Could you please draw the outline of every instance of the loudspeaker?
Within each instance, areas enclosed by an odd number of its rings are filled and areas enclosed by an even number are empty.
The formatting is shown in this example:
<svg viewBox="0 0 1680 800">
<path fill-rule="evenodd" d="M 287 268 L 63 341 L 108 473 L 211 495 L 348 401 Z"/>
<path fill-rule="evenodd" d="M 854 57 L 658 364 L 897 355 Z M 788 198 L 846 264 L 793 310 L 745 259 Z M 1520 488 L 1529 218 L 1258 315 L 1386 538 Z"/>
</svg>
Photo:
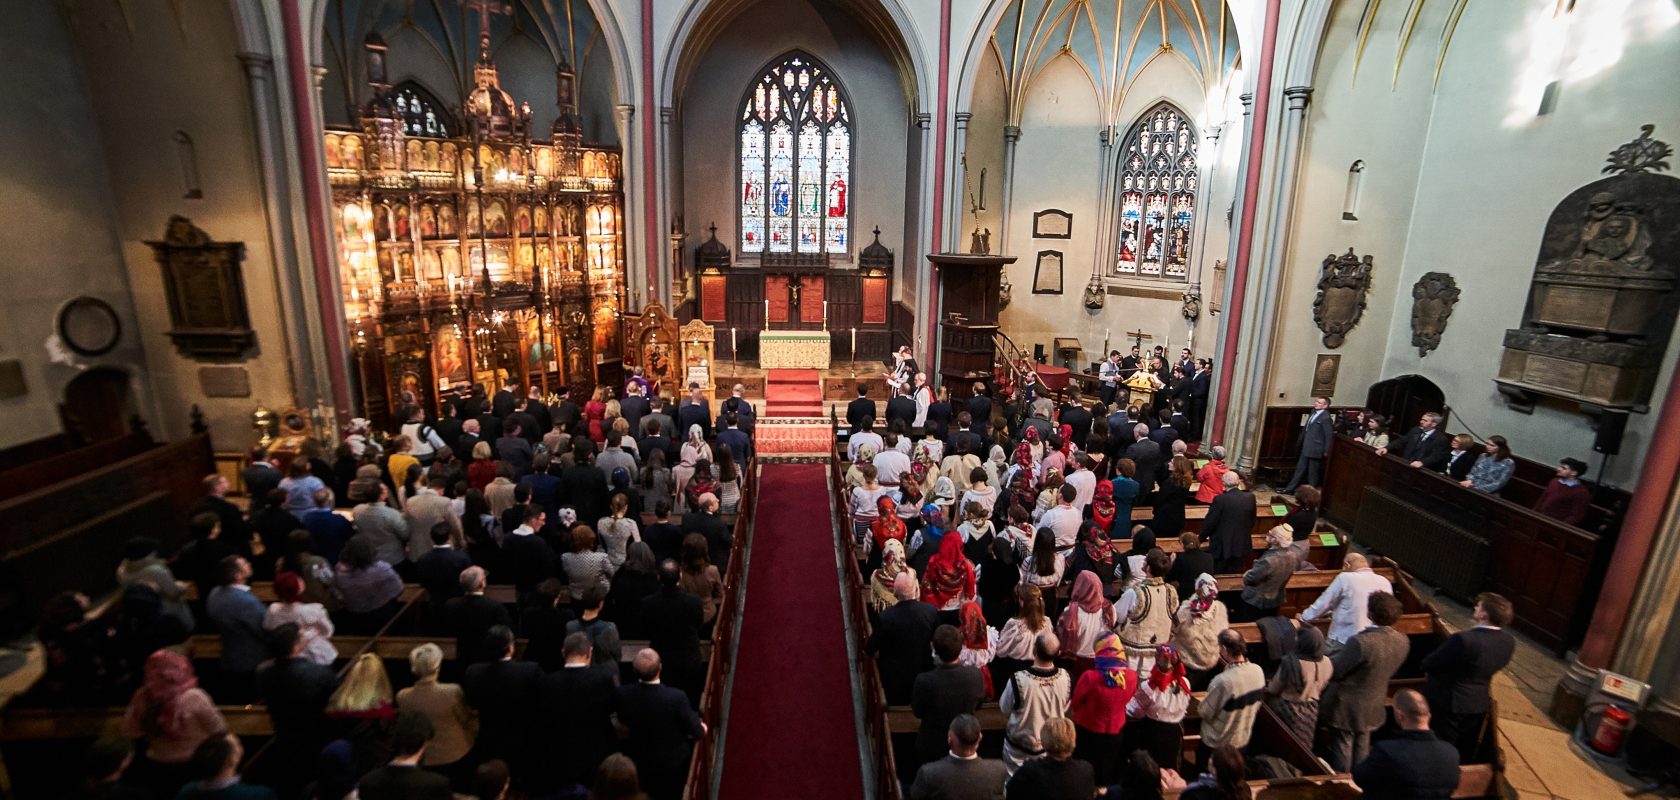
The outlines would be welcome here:
<svg viewBox="0 0 1680 800">
<path fill-rule="evenodd" d="M 1034 344 L 1034 361 L 1041 364 L 1046 363 L 1046 352 L 1044 344 Z"/>
<path fill-rule="evenodd" d="M 1597 424 L 1593 447 L 1594 452 L 1609 455 L 1615 455 L 1619 453 L 1619 449 L 1625 430 L 1629 415 L 1625 413 L 1606 412 L 1598 415 L 1596 419 Z"/>
</svg>

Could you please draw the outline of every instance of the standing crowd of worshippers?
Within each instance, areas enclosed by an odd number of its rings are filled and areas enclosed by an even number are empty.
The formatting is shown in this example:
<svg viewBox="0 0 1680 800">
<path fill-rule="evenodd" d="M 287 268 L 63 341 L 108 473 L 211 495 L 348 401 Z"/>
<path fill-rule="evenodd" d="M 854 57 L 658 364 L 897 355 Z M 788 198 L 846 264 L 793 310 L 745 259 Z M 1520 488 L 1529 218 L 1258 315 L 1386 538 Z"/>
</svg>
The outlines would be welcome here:
<svg viewBox="0 0 1680 800">
<path fill-rule="evenodd" d="M 855 554 L 869 580 L 869 638 L 888 704 L 909 706 L 921 722 L 912 759 L 898 760 L 912 798 L 1156 797 L 1176 787 L 1188 798 L 1236 798 L 1246 777 L 1279 777 L 1288 767 L 1269 757 L 1246 758 L 1260 704 L 1268 706 L 1288 730 L 1374 797 L 1449 797 L 1458 783 L 1460 759 L 1473 755 L 1491 705 L 1490 680 L 1513 656 L 1510 601 L 1490 593 L 1477 598 L 1474 629 L 1454 635 L 1424 659 L 1426 691 L 1402 690 L 1392 702 L 1398 733 L 1372 742 L 1388 719 L 1389 682 L 1410 656 L 1410 640 L 1393 627 L 1404 611 L 1390 584 L 1356 551 L 1318 600 L 1291 619 L 1281 615 L 1289 577 L 1305 568 L 1321 495 L 1314 485 L 1296 482 L 1288 515 L 1266 535 L 1266 547 L 1247 568 L 1259 503 L 1219 446 L 1209 448 L 1198 470 L 1189 455 L 1193 431 L 1181 402 L 1155 407 L 1087 405 L 1076 387 L 1059 406 L 1029 386 L 1005 402 L 976 391 L 959 409 L 938 393 L 929 420 L 944 417 L 955 424 L 912 426 L 889 405 L 881 426 L 862 386 L 848 410 L 846 486 Z M 1000 760 L 978 758 L 981 727 L 973 713 L 991 699 L 1007 717 Z M 1182 724 L 1199 690 L 1200 743 L 1194 759 L 1181 759 Z M 1250 647 L 1232 622 L 1257 622 L 1265 665 L 1250 660 Z M 1230 605 L 1219 597 L 1217 576 L 1242 574 L 1242 591 Z M 1185 508 L 1208 505 L 1200 532 L 1185 532 Z M 1155 546 L 1162 538 L 1180 541 L 1176 555 Z M 1149 521 L 1134 525 L 1133 509 L 1150 508 Z M 1312 623 L 1328 620 L 1328 636 Z"/>
<path fill-rule="evenodd" d="M 252 499 L 248 510 L 227 499 L 228 480 L 211 475 L 185 545 L 168 554 L 152 539 L 132 539 L 116 572 L 121 594 L 107 615 L 92 615 L 87 597 L 67 592 L 50 602 L 40 628 L 49 668 L 28 701 L 57 707 L 127 704 L 122 735 L 95 743 L 65 797 L 189 799 L 500 798 L 511 788 L 524 797 L 675 798 L 681 794 L 694 744 L 706 731 L 696 711 L 706 668 L 699 647 L 716 622 L 733 529 L 720 515 L 735 512 L 752 446 L 753 407 L 736 391 L 715 414 L 698 385 L 675 407 L 637 375 L 618 399 L 601 387 L 580 407 L 563 388 L 552 404 L 513 386 L 448 402 L 436 419 L 416 407 L 403 411 L 401 428 L 381 434 L 357 419 L 329 461 L 314 442 L 280 470 L 259 448 L 242 477 Z M 420 629 L 455 648 L 451 659 L 432 641 L 412 648 L 407 686 L 370 652 L 335 673 L 335 636 L 377 634 L 393 619 L 408 582 L 426 589 Z M 241 779 L 245 755 L 217 704 L 264 703 L 275 731 L 256 776 Z M 194 669 L 190 639 L 195 632 L 220 636 L 216 666 Z M 518 602 L 511 605 L 485 596 L 491 585 L 512 585 Z M 621 641 L 649 640 L 624 669 Z M 252 593 L 252 580 L 272 580 L 274 603 Z"/>
</svg>

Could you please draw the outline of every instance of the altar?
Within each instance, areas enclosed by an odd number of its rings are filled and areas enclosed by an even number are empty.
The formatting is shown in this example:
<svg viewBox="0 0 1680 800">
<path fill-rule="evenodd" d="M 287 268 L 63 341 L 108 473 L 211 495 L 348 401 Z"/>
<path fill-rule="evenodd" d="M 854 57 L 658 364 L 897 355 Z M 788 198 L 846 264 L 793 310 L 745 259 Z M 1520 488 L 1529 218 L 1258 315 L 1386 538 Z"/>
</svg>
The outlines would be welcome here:
<svg viewBox="0 0 1680 800">
<path fill-rule="evenodd" d="M 827 331 L 795 330 L 764 330 L 758 334 L 760 349 L 760 366 L 765 369 L 828 369 L 830 365 L 830 353 L 831 333 Z"/>
</svg>

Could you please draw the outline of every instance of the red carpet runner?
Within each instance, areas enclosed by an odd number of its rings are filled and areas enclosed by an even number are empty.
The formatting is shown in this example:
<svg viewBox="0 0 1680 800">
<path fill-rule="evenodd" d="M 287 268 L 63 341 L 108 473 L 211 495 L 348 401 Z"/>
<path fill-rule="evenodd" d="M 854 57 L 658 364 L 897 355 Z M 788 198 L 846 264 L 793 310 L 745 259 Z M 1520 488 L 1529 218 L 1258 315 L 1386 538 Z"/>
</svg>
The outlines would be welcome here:
<svg viewBox="0 0 1680 800">
<path fill-rule="evenodd" d="M 840 591 L 826 490 L 826 464 L 768 464 L 762 470 L 753 536 L 723 752 L 724 761 L 719 796 L 724 800 L 768 798 L 857 798 L 863 795 Z"/>
<path fill-rule="evenodd" d="M 820 376 L 816 370 L 780 369 L 770 369 L 767 374 L 766 393 L 766 417 L 822 417 L 822 389 Z"/>
</svg>

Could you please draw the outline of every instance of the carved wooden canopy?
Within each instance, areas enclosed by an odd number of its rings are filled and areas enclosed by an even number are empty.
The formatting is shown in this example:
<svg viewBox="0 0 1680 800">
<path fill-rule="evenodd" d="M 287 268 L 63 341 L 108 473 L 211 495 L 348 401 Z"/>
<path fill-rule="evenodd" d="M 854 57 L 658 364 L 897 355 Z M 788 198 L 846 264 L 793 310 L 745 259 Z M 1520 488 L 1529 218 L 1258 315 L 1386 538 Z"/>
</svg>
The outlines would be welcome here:
<svg viewBox="0 0 1680 800">
<path fill-rule="evenodd" d="M 678 323 L 660 303 L 649 303 L 644 307 L 640 316 L 631 322 L 626 355 L 631 364 L 643 368 L 645 378 L 658 389 L 661 385 L 667 387 L 676 386 L 682 377 L 680 329 Z"/>
</svg>

